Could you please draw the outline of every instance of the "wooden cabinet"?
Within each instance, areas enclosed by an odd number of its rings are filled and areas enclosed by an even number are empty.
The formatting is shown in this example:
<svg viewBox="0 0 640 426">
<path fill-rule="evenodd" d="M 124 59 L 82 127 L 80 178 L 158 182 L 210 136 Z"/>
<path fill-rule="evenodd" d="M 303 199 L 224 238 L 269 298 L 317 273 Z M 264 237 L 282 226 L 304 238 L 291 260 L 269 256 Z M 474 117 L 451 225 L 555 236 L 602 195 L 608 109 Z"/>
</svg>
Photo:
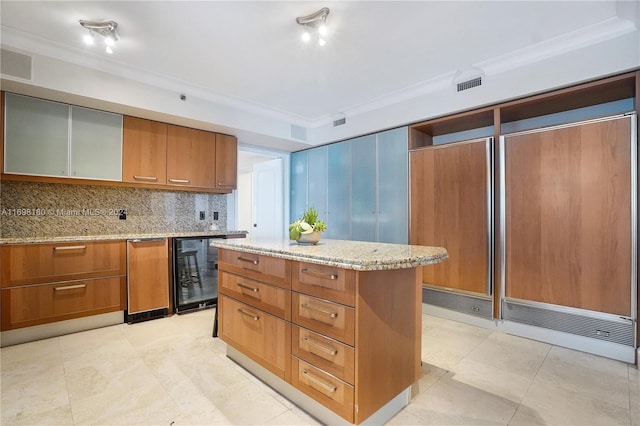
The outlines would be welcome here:
<svg viewBox="0 0 640 426">
<path fill-rule="evenodd" d="M 167 238 L 158 240 L 154 239 L 146 240 L 131 240 L 127 242 L 128 296 L 128 311 L 129 315 L 161 309 L 167 309 L 169 305 L 169 267 Z"/>
<path fill-rule="evenodd" d="M 631 276 L 632 254 L 632 168 L 631 131 L 632 117 L 625 117 L 506 136 L 504 140 L 505 182 L 505 297 L 546 303 L 630 317 L 632 288 Z"/>
<path fill-rule="evenodd" d="M 421 324 L 420 276 L 417 269 L 370 271 L 356 271 L 331 266 L 290 260 L 227 249 L 219 249 L 220 263 L 220 337 L 233 348 L 349 422 L 360 423 L 408 388 L 417 380 L 420 368 Z"/>
<path fill-rule="evenodd" d="M 157 184 L 166 184 L 167 124 L 133 117 L 125 116 L 123 122 L 123 164 L 122 181 L 131 182 Z"/>
<path fill-rule="evenodd" d="M 215 169 L 216 188 L 219 189 L 234 190 L 237 186 L 237 138 L 228 135 L 216 134 Z"/>
<path fill-rule="evenodd" d="M 88 316 L 124 310 L 126 306 L 125 290 L 126 282 L 125 243 L 121 241 L 97 241 L 54 244 L 40 244 L 8 245 L 0 247 L 2 260 L 2 331 L 49 323 Z"/>
<path fill-rule="evenodd" d="M 447 262 L 423 268 L 423 283 L 431 285 L 485 295 L 491 294 L 490 270 L 491 249 L 490 243 L 491 227 L 491 169 L 490 140 L 478 140 L 430 147 L 410 152 L 411 181 L 411 244 L 446 247 L 449 255 Z"/>
<path fill-rule="evenodd" d="M 216 164 L 216 134 L 200 130 L 172 125 L 168 125 L 167 135 L 167 185 L 209 188 L 216 188 L 216 174 L 215 170 Z"/>
</svg>

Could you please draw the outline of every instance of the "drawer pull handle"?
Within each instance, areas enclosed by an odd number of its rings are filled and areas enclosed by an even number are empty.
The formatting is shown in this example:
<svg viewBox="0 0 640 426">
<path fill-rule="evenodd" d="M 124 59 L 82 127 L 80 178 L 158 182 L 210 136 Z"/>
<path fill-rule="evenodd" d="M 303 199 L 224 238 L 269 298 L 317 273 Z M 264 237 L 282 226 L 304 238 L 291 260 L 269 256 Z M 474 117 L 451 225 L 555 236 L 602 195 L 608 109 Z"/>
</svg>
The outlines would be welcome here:
<svg viewBox="0 0 640 426">
<path fill-rule="evenodd" d="M 306 336 L 305 335 L 302 339 L 310 345 L 314 346 L 331 355 L 334 356 L 337 354 L 337 350 L 335 349 L 325 347 L 325 346 L 313 341 Z"/>
<path fill-rule="evenodd" d="M 72 285 L 63 287 L 55 287 L 54 289 L 55 291 L 59 291 L 75 289 L 86 288 L 86 284 L 80 284 L 76 285 Z"/>
<path fill-rule="evenodd" d="M 247 286 L 247 285 L 241 283 L 237 283 L 236 285 L 241 288 L 244 289 L 249 290 L 253 292 L 259 292 L 259 288 Z"/>
<path fill-rule="evenodd" d="M 337 388 L 335 385 L 330 385 L 319 379 L 310 374 L 306 369 L 303 369 L 302 372 L 310 381 L 318 385 L 328 392 L 336 392 Z"/>
<path fill-rule="evenodd" d="M 238 260 L 245 262 L 248 262 L 254 264 L 254 265 L 258 265 L 259 264 L 259 260 L 257 259 L 251 259 L 240 256 L 238 256 L 237 259 Z"/>
<path fill-rule="evenodd" d="M 169 181 L 173 183 L 190 183 L 190 180 L 188 179 L 174 179 L 170 178 Z"/>
<path fill-rule="evenodd" d="M 83 250 L 87 248 L 87 246 L 85 245 L 80 245 L 78 246 L 70 246 L 54 247 L 54 251 L 77 250 Z"/>
<path fill-rule="evenodd" d="M 142 180 L 157 181 L 158 179 L 157 177 L 153 176 L 144 176 L 134 175 L 134 179 L 138 180 Z"/>
<path fill-rule="evenodd" d="M 300 271 L 309 275 L 310 275 L 322 278 L 327 278 L 331 280 L 335 280 L 338 279 L 338 274 L 333 274 L 335 273 L 328 274 L 310 270 L 306 268 L 304 268 Z"/>
<path fill-rule="evenodd" d="M 249 317 L 255 321 L 259 320 L 259 316 L 246 312 L 241 308 L 238 308 L 237 311 L 243 315 Z"/>
<path fill-rule="evenodd" d="M 332 318 L 336 318 L 339 314 L 337 312 L 333 312 L 326 310 L 321 309 L 311 306 L 306 303 L 304 303 L 300 306 L 303 308 L 317 312 L 328 316 Z"/>
</svg>

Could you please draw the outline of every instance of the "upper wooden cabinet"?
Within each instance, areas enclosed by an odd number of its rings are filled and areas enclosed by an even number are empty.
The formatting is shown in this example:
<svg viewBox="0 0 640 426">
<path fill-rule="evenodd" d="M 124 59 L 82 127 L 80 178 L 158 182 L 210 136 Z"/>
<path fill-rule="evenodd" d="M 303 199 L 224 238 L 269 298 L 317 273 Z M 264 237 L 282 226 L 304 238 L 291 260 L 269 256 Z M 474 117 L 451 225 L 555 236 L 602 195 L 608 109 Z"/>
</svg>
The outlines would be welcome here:
<svg viewBox="0 0 640 426">
<path fill-rule="evenodd" d="M 216 176 L 215 172 L 216 162 L 216 134 L 195 129 L 172 125 L 168 125 L 167 138 L 167 184 L 171 185 L 212 188 L 216 188 Z"/>
<path fill-rule="evenodd" d="M 235 137 L 227 135 L 217 134 L 216 139 L 215 167 L 216 187 L 219 189 L 225 189 L 232 190 L 237 187 L 237 140 Z"/>
<path fill-rule="evenodd" d="M 166 184 L 167 124 L 133 117 L 125 116 L 123 122 L 123 164 L 122 181 L 131 182 L 157 184 Z"/>
</svg>

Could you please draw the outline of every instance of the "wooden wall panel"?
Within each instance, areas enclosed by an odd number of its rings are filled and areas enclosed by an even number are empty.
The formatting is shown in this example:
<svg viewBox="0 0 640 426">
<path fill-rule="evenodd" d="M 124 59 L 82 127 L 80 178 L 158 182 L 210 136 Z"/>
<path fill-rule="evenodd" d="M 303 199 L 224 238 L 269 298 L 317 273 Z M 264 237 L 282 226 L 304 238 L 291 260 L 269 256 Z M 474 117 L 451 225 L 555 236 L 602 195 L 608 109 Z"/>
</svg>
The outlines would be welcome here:
<svg viewBox="0 0 640 426">
<path fill-rule="evenodd" d="M 630 312 L 631 225 L 630 118 L 624 118 L 507 137 L 505 145 L 506 166 L 506 297 L 549 303 L 628 316 Z"/>
<path fill-rule="evenodd" d="M 485 141 L 455 144 L 436 148 L 429 148 L 411 153 L 411 244 L 446 247 L 450 258 L 445 262 L 423 268 L 423 283 L 483 294 L 487 293 L 488 243 L 487 216 L 488 212 L 487 197 L 487 154 Z"/>
</svg>

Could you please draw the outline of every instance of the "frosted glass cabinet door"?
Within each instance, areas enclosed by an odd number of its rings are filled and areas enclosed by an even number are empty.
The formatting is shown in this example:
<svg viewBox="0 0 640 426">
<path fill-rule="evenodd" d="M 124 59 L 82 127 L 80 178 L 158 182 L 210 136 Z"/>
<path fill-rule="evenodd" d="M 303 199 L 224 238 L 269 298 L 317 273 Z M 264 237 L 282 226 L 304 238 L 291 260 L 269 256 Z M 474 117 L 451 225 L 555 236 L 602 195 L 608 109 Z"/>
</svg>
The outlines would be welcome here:
<svg viewBox="0 0 640 426">
<path fill-rule="evenodd" d="M 407 244 L 408 240 L 408 132 L 407 127 L 382 132 L 377 135 L 378 142 L 378 242 Z"/>
<path fill-rule="evenodd" d="M 308 151 L 308 183 L 307 206 L 315 208 L 318 212 L 320 219 L 326 220 L 327 216 L 327 146 L 315 148 Z"/>
<path fill-rule="evenodd" d="M 5 99 L 5 172 L 10 173 L 52 176 L 67 176 L 68 152 L 68 105 L 7 93 Z"/>
<path fill-rule="evenodd" d="M 327 198 L 328 213 L 326 217 L 328 228 L 325 234 L 325 238 L 338 239 L 350 239 L 350 166 L 351 162 L 350 157 L 350 148 L 349 141 L 328 145 L 328 174 L 327 179 L 328 185 Z"/>
<path fill-rule="evenodd" d="M 110 180 L 122 180 L 122 116 L 101 111 L 73 106 L 71 112 L 72 131 L 71 135 L 71 177 Z"/>
<path fill-rule="evenodd" d="M 307 151 L 292 153 L 290 157 L 291 190 L 290 201 L 290 221 L 292 222 L 299 219 L 305 210 L 307 202 L 307 177 L 308 173 L 307 166 Z"/>
<path fill-rule="evenodd" d="M 376 135 L 369 135 L 351 140 L 351 180 L 352 184 L 351 199 L 351 240 L 372 241 L 377 241 L 376 225 L 377 219 L 376 211 L 377 207 L 376 192 Z"/>
</svg>

